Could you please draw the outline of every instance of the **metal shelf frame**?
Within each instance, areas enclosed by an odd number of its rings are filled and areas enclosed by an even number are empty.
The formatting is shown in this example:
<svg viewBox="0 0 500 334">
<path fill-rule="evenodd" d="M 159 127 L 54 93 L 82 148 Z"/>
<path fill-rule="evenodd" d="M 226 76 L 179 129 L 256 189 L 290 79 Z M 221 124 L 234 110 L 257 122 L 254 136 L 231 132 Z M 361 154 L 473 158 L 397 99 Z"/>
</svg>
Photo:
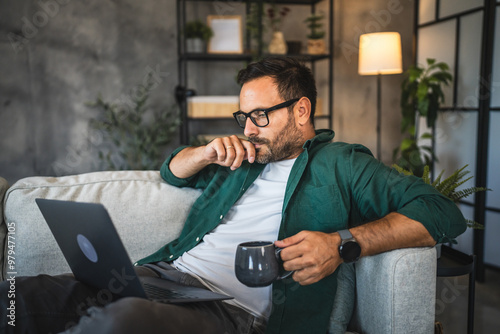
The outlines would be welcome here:
<svg viewBox="0 0 500 334">
<path fill-rule="evenodd" d="M 221 62 L 241 62 L 243 63 L 252 61 L 253 55 L 248 53 L 238 54 L 219 54 L 197 53 L 185 53 L 186 48 L 185 41 L 182 35 L 183 28 L 186 22 L 186 3 L 191 2 L 213 2 L 213 0 L 177 0 L 176 13 L 177 11 L 177 44 L 178 66 L 178 82 L 175 92 L 176 100 L 180 108 L 181 117 L 180 140 L 181 144 L 188 144 L 191 137 L 190 123 L 200 121 L 206 122 L 226 120 L 232 120 L 232 118 L 190 118 L 187 114 L 187 98 L 196 94 L 192 89 L 189 89 L 188 76 L 189 63 L 198 61 Z M 334 0 L 274 0 L 274 3 L 286 5 L 309 5 L 311 9 L 311 14 L 315 12 L 317 4 L 323 1 L 327 1 L 329 6 L 328 11 L 328 53 L 324 55 L 292 54 L 286 56 L 295 57 L 309 63 L 314 74 L 316 61 L 328 61 L 328 115 L 317 116 L 316 119 L 327 119 L 330 128 L 333 128 L 333 52 L 334 18 L 333 14 Z M 232 0 L 231 2 L 246 4 L 246 12 L 248 15 L 251 3 L 256 3 L 262 5 L 273 2 L 268 0 Z M 262 38 L 260 38 L 258 49 L 258 59 L 267 55 L 262 52 Z M 247 32 L 246 45 L 246 50 L 250 49 L 250 40 Z"/>
</svg>

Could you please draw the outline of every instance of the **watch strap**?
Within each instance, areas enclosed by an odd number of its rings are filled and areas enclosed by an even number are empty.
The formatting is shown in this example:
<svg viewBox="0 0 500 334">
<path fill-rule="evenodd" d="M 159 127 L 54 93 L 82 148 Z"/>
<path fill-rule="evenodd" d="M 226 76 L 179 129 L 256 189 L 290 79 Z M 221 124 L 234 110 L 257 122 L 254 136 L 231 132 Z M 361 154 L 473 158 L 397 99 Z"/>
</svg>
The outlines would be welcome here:
<svg viewBox="0 0 500 334">
<path fill-rule="evenodd" d="M 342 230 L 338 231 L 339 234 L 342 240 L 353 239 L 353 237 L 349 230 L 347 229 Z"/>
</svg>

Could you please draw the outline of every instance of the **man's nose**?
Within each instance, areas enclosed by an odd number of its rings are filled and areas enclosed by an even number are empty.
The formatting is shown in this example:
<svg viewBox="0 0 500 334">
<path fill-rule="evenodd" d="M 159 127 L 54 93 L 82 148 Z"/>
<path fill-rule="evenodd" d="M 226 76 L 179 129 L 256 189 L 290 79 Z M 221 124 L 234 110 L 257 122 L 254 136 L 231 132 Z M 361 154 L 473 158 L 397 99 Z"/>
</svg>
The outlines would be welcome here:
<svg viewBox="0 0 500 334">
<path fill-rule="evenodd" d="M 258 127 L 253 123 L 249 117 L 246 120 L 244 131 L 244 135 L 247 137 L 249 137 L 252 135 L 256 135 L 258 132 Z"/>
</svg>

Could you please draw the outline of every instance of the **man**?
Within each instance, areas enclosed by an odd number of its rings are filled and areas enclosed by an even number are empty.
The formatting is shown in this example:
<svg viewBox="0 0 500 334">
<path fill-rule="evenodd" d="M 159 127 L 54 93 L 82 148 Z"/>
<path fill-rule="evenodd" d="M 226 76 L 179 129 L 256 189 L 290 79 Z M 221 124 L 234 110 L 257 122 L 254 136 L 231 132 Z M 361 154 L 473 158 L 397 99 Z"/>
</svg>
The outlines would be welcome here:
<svg viewBox="0 0 500 334">
<path fill-rule="evenodd" d="M 403 176 L 374 159 L 365 147 L 331 142 L 334 133 L 329 130 L 315 131 L 313 119 L 316 101 L 316 90 L 313 75 L 306 66 L 291 58 L 267 58 L 240 71 L 238 79 L 242 86 L 240 94 L 240 111 L 233 114 L 248 140 L 232 136 L 216 139 L 202 147 L 180 147 L 162 164 L 161 175 L 167 182 L 180 187 L 188 186 L 205 189 L 193 206 L 180 237 L 139 263 L 138 272 L 151 276 L 151 271 L 180 275 L 213 290 L 225 292 L 235 297 L 233 301 L 203 303 L 181 306 L 160 304 L 132 298 L 125 298 L 101 308 L 91 308 L 71 332 L 94 332 L 239 333 L 255 333 L 264 330 L 270 333 L 326 333 L 337 284 L 337 267 L 343 262 L 356 261 L 359 256 L 366 256 L 402 247 L 432 246 L 437 242 L 449 241 L 465 230 L 465 220 L 455 205 L 432 188 L 416 178 Z M 267 288 L 247 288 L 237 281 L 233 272 L 234 254 L 238 243 L 252 240 L 278 240 L 274 244 L 285 249 L 281 252 L 285 270 L 294 271 L 292 279 L 277 281 Z M 93 291 L 71 280 L 55 279 L 55 285 L 67 287 L 71 281 L 73 305 Z M 40 280 L 27 280 L 18 283 L 18 292 L 24 286 L 38 287 Z M 338 248 L 345 242 L 350 242 L 350 249 Z"/>
</svg>

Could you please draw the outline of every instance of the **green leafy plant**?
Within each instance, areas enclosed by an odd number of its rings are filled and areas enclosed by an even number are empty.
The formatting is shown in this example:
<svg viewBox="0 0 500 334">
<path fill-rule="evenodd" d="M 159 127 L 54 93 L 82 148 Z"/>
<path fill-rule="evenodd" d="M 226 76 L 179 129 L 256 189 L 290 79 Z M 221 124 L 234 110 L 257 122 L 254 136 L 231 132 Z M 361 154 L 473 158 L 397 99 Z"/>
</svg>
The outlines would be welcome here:
<svg viewBox="0 0 500 334">
<path fill-rule="evenodd" d="M 444 102 L 445 98 L 442 89 L 442 85 L 449 85 L 452 79 L 452 75 L 449 71 L 449 66 L 443 62 L 436 63 L 435 59 L 427 59 L 427 68 L 423 68 L 418 66 L 412 66 L 407 70 L 405 79 L 402 84 L 401 106 L 403 115 L 402 126 L 402 131 L 406 131 L 410 126 L 415 126 L 416 112 L 421 116 L 426 117 L 427 127 L 433 127 L 437 118 L 437 115 L 440 104 Z"/>
<path fill-rule="evenodd" d="M 443 62 L 436 62 L 435 59 L 426 59 L 427 67 L 411 66 L 405 73 L 405 78 L 402 84 L 401 103 L 402 118 L 401 125 L 401 133 L 406 134 L 406 136 L 398 147 L 394 149 L 393 156 L 393 160 L 399 165 L 415 173 L 415 175 L 422 176 L 424 165 L 428 165 L 434 160 L 436 160 L 432 147 L 418 144 L 419 140 L 428 139 L 433 139 L 432 133 L 424 133 L 418 138 L 418 120 L 420 116 L 425 117 L 427 126 L 431 128 L 435 125 L 440 105 L 445 100 L 442 88 L 450 83 L 452 79 L 452 75 L 449 71 L 449 66 Z"/>
<path fill-rule="evenodd" d="M 151 111 L 147 106 L 147 102 L 154 83 L 149 79 L 147 85 L 139 85 L 137 91 L 133 92 L 129 105 L 105 102 L 100 95 L 94 102 L 86 104 L 91 107 L 99 109 L 101 113 L 99 118 L 91 120 L 90 125 L 93 129 L 101 130 L 112 147 L 105 152 L 99 151 L 99 158 L 107 163 L 109 170 L 156 170 L 161 164 L 165 157 L 166 146 L 170 143 L 180 124 L 179 112 L 175 106 L 168 110 Z M 118 159 L 112 154 L 118 154 Z"/>
<path fill-rule="evenodd" d="M 464 183 L 473 178 L 473 175 L 463 179 L 471 172 L 465 169 L 469 166 L 467 164 L 461 168 L 454 171 L 451 175 L 444 179 L 443 178 L 444 170 L 442 170 L 436 179 L 431 182 L 429 167 L 427 164 L 423 170 L 423 174 L 421 177 L 424 182 L 431 185 L 442 194 L 450 199 L 457 204 L 461 200 L 477 192 L 491 190 L 483 187 L 471 187 L 459 190 L 457 189 Z M 483 229 L 483 225 L 471 220 L 467 219 L 466 220 L 468 228 Z M 397 171 L 406 175 L 414 175 L 413 172 L 395 164 L 393 166 Z"/>
<path fill-rule="evenodd" d="M 418 139 L 416 136 L 416 131 L 414 126 L 407 132 L 408 136 L 402 140 L 401 144 L 393 151 L 393 160 L 399 165 L 412 171 L 416 176 L 422 176 L 426 165 L 430 165 L 434 161 L 438 161 L 431 146 L 425 145 L 419 145 L 419 141 L 427 139 L 431 141 L 433 137 L 431 133 L 424 133 Z"/>
<path fill-rule="evenodd" d="M 207 145 L 210 141 L 203 136 L 201 135 L 197 136 L 191 136 L 189 140 L 189 144 L 193 146 L 202 146 Z"/>
<path fill-rule="evenodd" d="M 259 60 L 259 57 L 262 51 L 262 36 L 266 31 L 266 26 L 262 24 L 262 19 L 265 15 L 264 8 L 262 2 L 252 2 L 249 6 L 249 10 L 246 19 L 246 29 L 248 33 L 248 37 L 250 40 L 250 50 L 248 50 L 252 55 L 252 60 L 255 61 Z"/>
<path fill-rule="evenodd" d="M 312 14 L 304 20 L 306 24 L 310 31 L 308 35 L 307 36 L 308 39 L 321 39 L 325 36 L 325 32 L 323 29 L 323 22 L 324 16 L 322 15 Z"/>
<path fill-rule="evenodd" d="M 213 38 L 213 30 L 207 25 L 200 20 L 193 20 L 195 21 L 188 22 L 186 23 L 184 31 L 184 35 L 186 39 L 193 38 L 199 38 L 205 41 L 208 41 L 212 36 Z"/>
</svg>

